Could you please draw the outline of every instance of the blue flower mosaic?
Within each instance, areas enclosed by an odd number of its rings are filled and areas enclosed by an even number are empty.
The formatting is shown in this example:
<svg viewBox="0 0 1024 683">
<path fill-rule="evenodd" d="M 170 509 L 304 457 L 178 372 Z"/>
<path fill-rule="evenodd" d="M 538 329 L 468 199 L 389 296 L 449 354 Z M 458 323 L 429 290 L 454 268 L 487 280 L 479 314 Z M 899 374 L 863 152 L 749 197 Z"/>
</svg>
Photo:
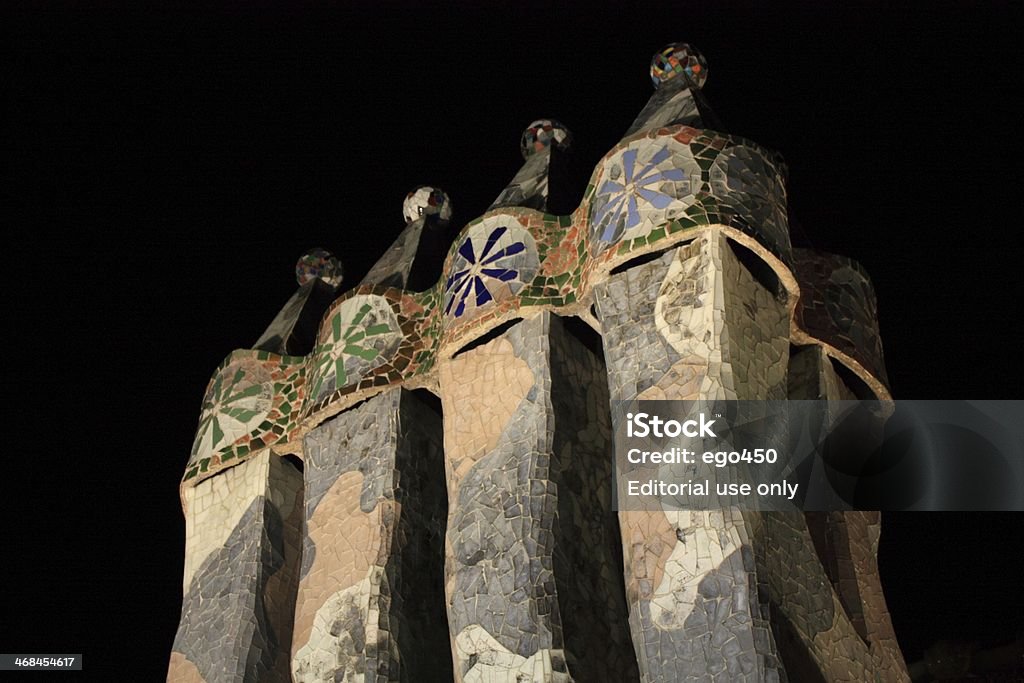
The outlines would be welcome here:
<svg viewBox="0 0 1024 683">
<path fill-rule="evenodd" d="M 525 239 L 515 237 L 508 226 L 502 225 L 491 230 L 484 241 L 471 233 L 459 247 L 452 268 L 453 272 L 445 283 L 446 299 L 445 314 L 461 317 L 468 309 L 483 306 L 499 296 L 499 291 L 517 291 L 527 279 L 532 278 L 536 265 L 536 258 L 528 249 Z"/>
<path fill-rule="evenodd" d="M 611 167 L 612 178 L 601 184 L 596 194 L 593 206 L 591 231 L 595 238 L 605 242 L 615 242 L 625 233 L 641 225 L 646 209 L 666 210 L 678 199 L 690 193 L 688 182 L 682 189 L 674 184 L 687 180 L 687 173 L 681 168 L 657 168 L 673 155 L 667 147 L 662 147 L 638 169 L 638 153 L 643 149 L 628 149 L 621 156 L 619 162 Z"/>
</svg>

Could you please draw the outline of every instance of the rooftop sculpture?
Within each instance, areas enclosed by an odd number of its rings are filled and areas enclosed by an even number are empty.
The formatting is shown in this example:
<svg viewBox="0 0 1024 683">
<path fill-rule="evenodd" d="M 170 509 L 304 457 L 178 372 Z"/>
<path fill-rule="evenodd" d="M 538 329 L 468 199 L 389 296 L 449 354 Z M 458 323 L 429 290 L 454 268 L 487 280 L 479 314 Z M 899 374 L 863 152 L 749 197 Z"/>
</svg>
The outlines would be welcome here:
<svg viewBox="0 0 1024 683">
<path fill-rule="evenodd" d="M 701 92 L 709 71 L 702 54 L 676 43 L 655 54 L 650 69 L 656 91 L 621 140 L 597 165 L 578 208 L 567 216 L 545 212 L 555 181 L 549 170 L 572 142 L 567 127 L 549 118 L 532 122 L 521 137 L 524 164 L 484 215 L 467 222 L 451 245 L 436 283 L 419 291 L 409 281 L 431 227 L 452 220 L 452 204 L 443 190 L 415 187 L 402 206 L 407 226 L 360 284 L 340 294 L 341 264 L 325 250 L 311 250 L 296 266 L 299 289 L 253 348 L 232 352 L 210 382 L 181 489 L 187 525 L 183 610 L 167 676 L 169 681 L 634 681 L 909 680 L 893 634 L 877 571 L 878 513 L 616 512 L 611 510 L 610 402 L 640 398 L 682 399 L 889 398 L 870 282 L 860 266 L 847 258 L 792 248 L 788 228 L 785 168 L 780 155 L 745 139 L 705 127 L 720 127 Z"/>
</svg>

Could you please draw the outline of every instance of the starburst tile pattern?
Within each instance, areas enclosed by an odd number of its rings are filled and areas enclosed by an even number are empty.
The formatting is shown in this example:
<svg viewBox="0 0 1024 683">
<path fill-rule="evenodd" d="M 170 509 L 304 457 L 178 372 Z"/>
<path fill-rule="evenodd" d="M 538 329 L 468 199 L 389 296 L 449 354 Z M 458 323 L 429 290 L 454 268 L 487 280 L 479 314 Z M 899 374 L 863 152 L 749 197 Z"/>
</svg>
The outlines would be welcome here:
<svg viewBox="0 0 1024 683">
<path fill-rule="evenodd" d="M 374 391 L 426 373 L 433 367 L 439 336 L 440 299 L 436 287 L 421 293 L 410 293 L 395 289 L 377 286 L 360 286 L 335 303 L 325 316 L 326 323 L 321 327 L 320 342 L 309 359 L 312 387 L 319 377 L 325 378 L 300 411 L 305 420 L 333 403 L 342 399 L 359 400 L 351 395 L 365 395 L 364 390 Z M 343 356 L 344 379 L 338 380 L 338 362 Z M 338 333 L 340 341 L 335 342 L 335 315 L 339 321 Z M 365 328 L 360 337 L 360 327 Z"/>
<path fill-rule="evenodd" d="M 616 264 L 629 259 L 631 253 L 658 244 L 660 249 L 679 237 L 678 233 L 705 226 L 724 225 L 748 234 L 769 252 L 788 265 L 793 261 L 785 216 L 784 167 L 779 155 L 742 138 L 681 126 L 671 126 L 639 133 L 624 140 L 608 154 L 598 167 L 585 194 L 591 208 L 591 219 L 588 226 L 589 250 L 593 257 L 586 270 L 600 262 Z M 595 231 L 594 210 L 603 202 L 599 192 L 609 166 L 627 150 L 646 146 L 654 148 L 678 143 L 689 150 L 681 159 L 692 158 L 695 167 L 689 165 L 692 197 L 684 197 L 686 206 L 680 210 L 672 208 L 660 215 L 648 207 L 649 222 L 627 230 L 614 242 L 614 250 Z M 759 169 L 773 177 L 759 181 L 764 189 L 754 190 L 753 183 L 743 181 L 743 165 Z M 644 219 L 644 211 L 641 207 L 638 214 Z M 719 181 L 712 183 L 712 172 Z"/>
<path fill-rule="evenodd" d="M 537 250 L 533 237 L 516 222 L 502 216 L 495 216 L 472 227 L 459 244 L 449 270 L 450 274 L 445 281 L 445 314 L 457 318 L 472 314 L 492 302 L 504 300 L 516 294 L 524 285 L 532 280 L 538 266 Z"/>
<path fill-rule="evenodd" d="M 218 375 L 211 385 L 204 400 L 202 415 L 192 451 L 192 458 L 208 456 L 222 444 L 233 443 L 239 438 L 253 430 L 268 414 L 271 406 L 273 389 L 269 377 L 269 372 L 256 360 L 246 359 L 233 366 L 232 372 Z"/>
<path fill-rule="evenodd" d="M 591 206 L 590 231 L 597 253 L 620 240 L 644 235 L 679 214 L 694 201 L 700 178 L 700 169 L 687 146 L 678 144 L 668 138 L 654 145 L 645 137 L 605 161 L 602 165 L 595 195 Z"/>
<path fill-rule="evenodd" d="M 357 382 L 368 372 L 391 358 L 397 350 L 401 342 L 402 335 L 397 318 L 388 300 L 381 296 L 366 295 L 348 298 L 334 311 L 321 331 L 320 342 L 314 350 L 315 366 L 311 374 L 311 397 L 316 401 L 338 388 Z"/>
<path fill-rule="evenodd" d="M 234 464 L 270 446 L 286 443 L 293 428 L 297 409 L 301 407 L 305 394 L 305 357 L 280 356 L 262 351 L 236 351 L 227 358 L 212 378 L 205 396 L 199 425 L 184 479 L 200 479 L 228 464 Z"/>
</svg>

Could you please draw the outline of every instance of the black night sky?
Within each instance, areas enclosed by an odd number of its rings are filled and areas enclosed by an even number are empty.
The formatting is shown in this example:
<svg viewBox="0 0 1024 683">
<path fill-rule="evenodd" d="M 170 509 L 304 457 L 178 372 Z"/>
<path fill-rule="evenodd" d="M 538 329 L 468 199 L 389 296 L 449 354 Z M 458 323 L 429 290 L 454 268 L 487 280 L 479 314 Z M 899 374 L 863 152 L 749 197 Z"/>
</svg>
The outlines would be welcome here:
<svg viewBox="0 0 1024 683">
<path fill-rule="evenodd" d="M 889 376 L 897 398 L 1019 398 L 1022 193 L 1020 186 L 1021 15 L 1014 3 L 640 3 L 485 3 L 489 5 L 382 2 L 371 8 L 225 3 L 204 10 L 117 8 L 107 3 L 41 3 L 0 17 L 5 259 L 12 267 L 5 316 L 8 320 L 6 480 L 0 652 L 83 652 L 88 680 L 162 681 L 180 610 L 184 531 L 177 486 L 188 456 L 205 384 L 226 353 L 252 344 L 295 289 L 293 263 L 307 247 L 324 246 L 343 258 L 350 284 L 358 281 L 401 229 L 404 193 L 421 182 L 445 188 L 455 205 L 455 230 L 482 213 L 520 166 L 518 135 L 534 118 L 557 117 L 576 135 L 571 193 L 580 198 L 591 168 L 620 138 L 650 96 L 649 57 L 666 43 L 679 40 L 697 45 L 710 63 L 706 94 L 727 130 L 783 152 L 789 166 L 794 243 L 853 256 L 875 279 Z M 1024 629 L 1023 535 L 1020 514 L 887 514 L 881 548 L 883 583 L 908 662 L 940 638 L 1002 644 Z"/>
</svg>

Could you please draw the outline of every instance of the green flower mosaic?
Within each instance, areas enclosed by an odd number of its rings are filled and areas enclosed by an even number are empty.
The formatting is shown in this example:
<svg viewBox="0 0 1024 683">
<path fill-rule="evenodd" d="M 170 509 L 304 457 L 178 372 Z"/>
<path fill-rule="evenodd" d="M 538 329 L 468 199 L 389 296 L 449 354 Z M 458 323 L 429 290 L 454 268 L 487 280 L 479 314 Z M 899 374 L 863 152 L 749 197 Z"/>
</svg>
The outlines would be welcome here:
<svg viewBox="0 0 1024 683">
<path fill-rule="evenodd" d="M 314 401 L 333 391 L 358 381 L 371 370 L 385 362 L 395 353 L 403 338 L 398 322 L 389 302 L 385 298 L 375 295 L 355 296 L 343 302 L 329 320 L 329 324 L 314 352 L 316 359 L 311 395 Z"/>
<path fill-rule="evenodd" d="M 223 447 L 228 446 L 258 427 L 270 411 L 273 399 L 273 390 L 269 380 L 269 375 L 259 362 L 244 361 L 236 366 L 218 374 L 205 397 L 199 426 L 192 450 L 190 461 L 207 456 Z"/>
</svg>

